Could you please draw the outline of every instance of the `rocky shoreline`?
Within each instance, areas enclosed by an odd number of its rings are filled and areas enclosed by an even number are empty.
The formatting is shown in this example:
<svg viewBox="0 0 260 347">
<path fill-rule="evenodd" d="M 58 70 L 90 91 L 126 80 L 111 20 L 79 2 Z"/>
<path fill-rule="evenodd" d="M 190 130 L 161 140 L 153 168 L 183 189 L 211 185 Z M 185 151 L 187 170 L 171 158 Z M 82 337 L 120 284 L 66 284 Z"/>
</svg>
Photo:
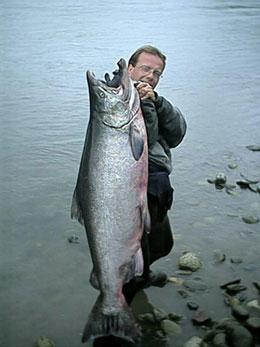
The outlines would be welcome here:
<svg viewBox="0 0 260 347">
<path fill-rule="evenodd" d="M 249 288 L 242 282 L 241 278 L 236 278 L 226 282 L 219 284 L 219 290 L 222 295 L 226 306 L 229 307 L 229 315 L 220 319 L 215 319 L 206 312 L 197 302 L 190 300 L 191 294 L 197 292 L 201 293 L 208 290 L 207 284 L 195 272 L 202 267 L 202 263 L 196 254 L 189 252 L 185 252 L 180 258 L 178 264 L 179 268 L 176 272 L 176 276 L 169 277 L 169 282 L 177 287 L 177 291 L 184 299 L 188 300 L 186 303 L 191 313 L 189 317 L 185 317 L 175 313 L 167 313 L 159 309 L 155 309 L 151 312 L 138 315 L 138 319 L 143 329 L 145 334 L 152 336 L 152 339 L 166 340 L 171 336 L 182 335 L 182 325 L 185 321 L 190 320 L 191 324 L 197 328 L 197 334 L 186 340 L 182 346 L 187 347 L 247 347 L 260 346 L 260 282 L 254 281 L 251 286 L 255 296 L 248 298 L 246 293 Z M 226 257 L 218 249 L 214 253 L 215 263 L 221 263 L 225 261 Z M 240 263 L 241 259 L 233 259 L 233 262 Z M 167 340 L 164 345 L 168 346 Z"/>
</svg>

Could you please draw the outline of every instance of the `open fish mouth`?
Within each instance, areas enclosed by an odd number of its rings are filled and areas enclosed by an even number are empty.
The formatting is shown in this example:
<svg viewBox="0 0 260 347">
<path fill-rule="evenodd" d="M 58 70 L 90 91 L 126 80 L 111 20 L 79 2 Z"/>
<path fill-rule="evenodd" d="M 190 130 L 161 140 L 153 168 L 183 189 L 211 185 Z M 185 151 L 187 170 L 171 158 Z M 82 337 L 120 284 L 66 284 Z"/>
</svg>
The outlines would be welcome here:
<svg viewBox="0 0 260 347">
<path fill-rule="evenodd" d="M 113 72 L 113 78 L 111 79 L 109 74 L 107 72 L 104 76 L 105 80 L 96 79 L 94 73 L 89 71 L 88 69 L 87 73 L 87 81 L 88 79 L 89 86 L 93 86 L 99 87 L 107 92 L 112 93 L 117 95 L 123 100 L 127 100 L 129 96 L 130 77 L 129 76 L 127 68 L 126 61 L 122 58 L 118 61 L 117 66 L 118 64 L 118 69 Z"/>
</svg>

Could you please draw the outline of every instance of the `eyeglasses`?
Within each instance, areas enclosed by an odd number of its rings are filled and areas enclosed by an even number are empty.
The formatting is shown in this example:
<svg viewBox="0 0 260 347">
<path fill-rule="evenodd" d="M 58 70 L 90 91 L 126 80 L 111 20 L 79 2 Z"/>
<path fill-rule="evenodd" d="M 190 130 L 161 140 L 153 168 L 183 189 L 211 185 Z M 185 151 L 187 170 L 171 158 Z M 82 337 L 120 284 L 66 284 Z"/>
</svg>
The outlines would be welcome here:
<svg viewBox="0 0 260 347">
<path fill-rule="evenodd" d="M 135 65 L 136 68 L 140 69 L 143 73 L 147 74 L 151 72 L 152 72 L 154 76 L 158 79 L 163 77 L 162 75 L 162 71 L 155 69 L 152 68 L 146 65 Z"/>
</svg>

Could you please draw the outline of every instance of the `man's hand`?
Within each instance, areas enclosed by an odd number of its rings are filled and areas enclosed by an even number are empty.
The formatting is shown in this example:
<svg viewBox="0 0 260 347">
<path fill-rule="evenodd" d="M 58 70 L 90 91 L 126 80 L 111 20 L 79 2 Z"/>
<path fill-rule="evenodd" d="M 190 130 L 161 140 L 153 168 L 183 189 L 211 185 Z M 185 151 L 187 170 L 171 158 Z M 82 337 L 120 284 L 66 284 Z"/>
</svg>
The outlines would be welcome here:
<svg viewBox="0 0 260 347">
<path fill-rule="evenodd" d="M 136 86 L 136 88 L 139 94 L 141 100 L 150 99 L 154 101 L 155 99 L 155 94 L 153 89 L 150 84 L 149 84 L 145 82 L 139 82 Z"/>
</svg>

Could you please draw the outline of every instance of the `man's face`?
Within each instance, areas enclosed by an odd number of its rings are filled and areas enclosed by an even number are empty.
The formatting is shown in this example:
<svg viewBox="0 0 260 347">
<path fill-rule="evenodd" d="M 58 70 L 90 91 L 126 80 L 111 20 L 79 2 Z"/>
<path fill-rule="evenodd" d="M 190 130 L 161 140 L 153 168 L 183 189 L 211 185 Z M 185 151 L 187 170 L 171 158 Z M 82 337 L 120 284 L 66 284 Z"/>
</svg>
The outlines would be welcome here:
<svg viewBox="0 0 260 347">
<path fill-rule="evenodd" d="M 144 52 L 142 52 L 139 56 L 138 60 L 135 66 L 134 67 L 131 63 L 128 68 L 129 74 L 132 80 L 136 81 L 140 81 L 148 83 L 153 88 L 155 88 L 158 83 L 163 71 L 164 65 L 162 60 L 159 56 L 152 54 Z"/>
</svg>

